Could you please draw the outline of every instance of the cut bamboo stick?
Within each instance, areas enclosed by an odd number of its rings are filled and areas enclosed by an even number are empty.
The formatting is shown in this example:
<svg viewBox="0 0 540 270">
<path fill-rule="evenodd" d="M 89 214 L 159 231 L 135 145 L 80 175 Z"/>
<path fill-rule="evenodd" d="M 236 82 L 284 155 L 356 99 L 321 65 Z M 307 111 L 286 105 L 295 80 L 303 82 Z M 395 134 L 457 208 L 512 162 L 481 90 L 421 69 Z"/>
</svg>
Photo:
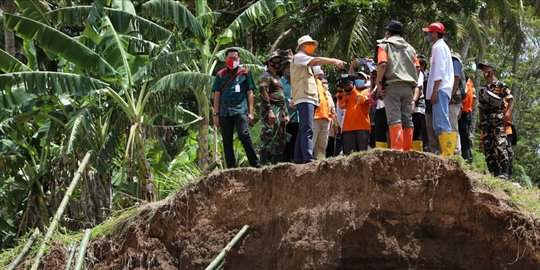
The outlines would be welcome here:
<svg viewBox="0 0 540 270">
<path fill-rule="evenodd" d="M 72 262 L 75 254 L 77 250 L 77 241 L 74 241 L 70 247 L 70 253 L 67 261 L 64 270 L 69 270 L 71 267 Z"/>
<path fill-rule="evenodd" d="M 45 252 L 48 243 L 56 229 L 58 225 L 60 219 L 79 180 L 81 176 L 87 165 L 91 155 L 91 151 L 88 151 L 84 157 L 68 188 L 59 206 L 51 223 L 48 228 L 47 232 L 39 248 L 33 264 L 30 270 L 37 270 L 39 267 L 42 258 Z"/>
<path fill-rule="evenodd" d="M 79 248 L 78 258 L 74 268 L 74 270 L 78 270 L 82 269 L 85 260 L 86 254 L 87 245 L 88 245 L 91 233 L 91 229 L 86 229 L 85 232 L 83 239 Z"/>
<path fill-rule="evenodd" d="M 33 233 L 28 240 L 22 250 L 12 263 L 8 266 L 7 270 L 12 270 L 16 268 L 24 258 L 24 257 L 29 250 L 33 243 L 40 233 L 39 228 L 35 228 L 34 232 Z"/>
<path fill-rule="evenodd" d="M 226 246 L 215 258 L 205 269 L 206 270 L 213 270 L 220 269 L 224 264 L 223 262 L 227 254 L 234 246 L 246 233 L 249 227 L 248 225 L 244 225 L 243 227 L 235 236 Z"/>
</svg>

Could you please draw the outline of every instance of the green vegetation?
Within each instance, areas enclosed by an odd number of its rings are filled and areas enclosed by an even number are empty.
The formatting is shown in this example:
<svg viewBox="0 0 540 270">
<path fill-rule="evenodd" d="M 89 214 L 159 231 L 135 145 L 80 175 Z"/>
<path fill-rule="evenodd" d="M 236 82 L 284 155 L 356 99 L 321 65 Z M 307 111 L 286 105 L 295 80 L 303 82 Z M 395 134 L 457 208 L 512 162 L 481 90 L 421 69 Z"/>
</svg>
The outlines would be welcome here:
<svg viewBox="0 0 540 270">
<path fill-rule="evenodd" d="M 92 158 L 60 222 L 60 232 L 54 237 L 69 244 L 82 238 L 82 234 L 72 234 L 85 228 L 93 228 L 92 237 L 106 233 L 117 223 L 138 211 L 136 205 L 165 198 L 198 178 L 216 163 L 221 170 L 221 139 L 210 123 L 211 84 L 216 71 L 223 67 L 224 51 L 231 46 L 240 48 L 242 63 L 258 76 L 263 69 L 261 61 L 267 53 L 275 49 L 295 48 L 297 38 L 308 33 L 320 42 L 318 54 L 348 61 L 358 56 L 373 56 L 374 41 L 382 37 L 384 27 L 391 17 L 405 23 L 405 36 L 420 54 L 429 55 L 429 46 L 419 28 L 439 20 L 446 25 L 450 47 L 460 53 L 466 67 L 474 68 L 474 62 L 488 60 L 497 63 L 499 77 L 511 85 L 516 102 L 514 119 L 519 135 L 515 158 L 513 181 L 531 189 L 518 188 L 509 183 L 487 177 L 482 180 L 488 187 L 506 189 L 513 204 L 533 213 L 538 213 L 538 194 L 535 188 L 540 182 L 540 124 L 536 119 L 540 112 L 539 92 L 540 78 L 540 2 L 533 0 L 382 1 L 366 0 L 263 0 L 257 1 L 207 0 L 131 0 L 3 0 L 0 15 L 0 170 L 0 250 L 7 250 L 0 255 L 0 266 L 7 265 L 20 250 L 34 228 L 46 231 L 85 153 L 92 150 Z M 482 154 L 476 151 L 472 168 L 480 172 L 486 171 Z M 246 166 L 247 161 L 237 140 L 236 154 L 240 165 Z M 256 123 L 251 131 L 256 145 L 259 137 L 260 124 Z M 469 70 L 477 86 L 482 84 L 480 73 Z M 337 70 L 327 69 L 327 75 L 337 74 Z"/>
</svg>

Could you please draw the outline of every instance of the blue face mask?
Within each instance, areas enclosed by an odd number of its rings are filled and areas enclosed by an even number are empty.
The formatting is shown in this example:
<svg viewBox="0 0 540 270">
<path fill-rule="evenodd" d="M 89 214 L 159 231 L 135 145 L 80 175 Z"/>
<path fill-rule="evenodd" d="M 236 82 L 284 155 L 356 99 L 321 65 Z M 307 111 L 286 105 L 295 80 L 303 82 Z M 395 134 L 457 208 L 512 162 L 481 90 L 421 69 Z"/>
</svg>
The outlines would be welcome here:
<svg viewBox="0 0 540 270">
<path fill-rule="evenodd" d="M 361 87 L 365 85 L 365 80 L 357 79 L 355 81 L 355 86 L 357 87 Z"/>
</svg>

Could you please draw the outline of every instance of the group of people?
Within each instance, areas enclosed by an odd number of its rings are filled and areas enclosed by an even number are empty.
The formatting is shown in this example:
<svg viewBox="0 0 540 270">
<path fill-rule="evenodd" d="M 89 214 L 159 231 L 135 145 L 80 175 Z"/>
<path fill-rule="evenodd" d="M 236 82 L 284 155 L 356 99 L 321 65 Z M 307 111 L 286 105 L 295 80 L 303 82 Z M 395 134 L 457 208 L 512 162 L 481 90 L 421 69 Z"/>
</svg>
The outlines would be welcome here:
<svg viewBox="0 0 540 270">
<path fill-rule="evenodd" d="M 471 128 L 473 112 L 477 103 L 480 117 L 481 140 L 489 170 L 497 177 L 508 179 L 511 173 L 511 164 L 513 156 L 511 139 L 513 98 L 507 86 L 495 77 L 496 66 L 491 63 L 479 63 L 476 68 L 481 69 L 486 80 L 486 85 L 480 88 L 477 95 L 473 82 L 465 73 L 459 55 L 453 54 L 444 39 L 445 29 L 442 23 L 436 22 L 423 29 L 427 41 L 432 44 L 428 70 L 428 61 L 425 56 L 417 55 L 415 50 L 402 36 L 404 29 L 402 22 L 392 20 L 385 28 L 385 37 L 377 42 L 374 58 L 354 58 L 347 71 L 346 62 L 339 59 L 314 56 L 319 43 L 308 35 L 299 37 L 294 55 L 292 50 L 278 50 L 270 54 L 264 63 L 266 68 L 256 84 L 249 69 L 240 66 L 238 49 L 226 50 L 226 67 L 218 72 L 213 85 L 214 99 L 214 125 L 221 128 L 226 163 L 229 168 L 236 167 L 233 145 L 233 133 L 235 128 L 251 166 L 257 167 L 274 163 L 291 161 L 298 164 L 310 162 L 314 159 L 365 150 L 369 147 L 394 149 L 404 151 L 427 151 L 444 156 L 460 155 L 472 163 L 472 149 Z M 261 124 L 259 155 L 255 151 L 249 132 L 249 125 L 254 119 L 255 100 L 254 92 L 258 88 L 260 95 L 259 115 Z M 331 94 L 328 81 L 321 66 L 334 65 L 342 72 L 334 88 L 335 95 Z"/>
</svg>

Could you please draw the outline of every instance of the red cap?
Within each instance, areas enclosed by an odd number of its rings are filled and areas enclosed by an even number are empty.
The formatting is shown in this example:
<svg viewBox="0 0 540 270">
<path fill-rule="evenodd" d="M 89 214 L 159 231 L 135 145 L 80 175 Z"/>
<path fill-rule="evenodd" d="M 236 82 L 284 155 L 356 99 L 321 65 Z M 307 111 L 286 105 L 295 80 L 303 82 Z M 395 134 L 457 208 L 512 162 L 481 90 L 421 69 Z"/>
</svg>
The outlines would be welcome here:
<svg viewBox="0 0 540 270">
<path fill-rule="evenodd" d="M 435 22 L 431 24 L 430 23 L 429 27 L 421 29 L 425 32 L 435 32 L 443 34 L 445 34 L 445 28 L 443 24 L 439 22 Z"/>
</svg>

